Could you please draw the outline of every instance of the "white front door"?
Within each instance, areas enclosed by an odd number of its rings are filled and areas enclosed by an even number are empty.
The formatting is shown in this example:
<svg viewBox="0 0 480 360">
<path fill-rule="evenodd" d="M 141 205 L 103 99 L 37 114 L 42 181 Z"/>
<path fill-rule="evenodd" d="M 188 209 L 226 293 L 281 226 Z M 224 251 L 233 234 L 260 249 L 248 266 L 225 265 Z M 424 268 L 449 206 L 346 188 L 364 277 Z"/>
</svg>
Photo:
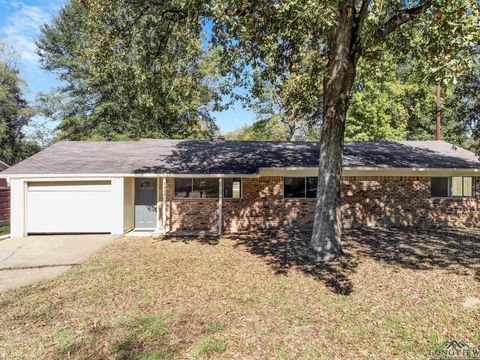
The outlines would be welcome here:
<svg viewBox="0 0 480 360">
<path fill-rule="evenodd" d="M 26 206 L 26 227 L 27 233 L 112 233 L 114 214 L 111 187 L 111 181 L 73 181 L 71 182 L 32 182 L 28 184 Z"/>
</svg>

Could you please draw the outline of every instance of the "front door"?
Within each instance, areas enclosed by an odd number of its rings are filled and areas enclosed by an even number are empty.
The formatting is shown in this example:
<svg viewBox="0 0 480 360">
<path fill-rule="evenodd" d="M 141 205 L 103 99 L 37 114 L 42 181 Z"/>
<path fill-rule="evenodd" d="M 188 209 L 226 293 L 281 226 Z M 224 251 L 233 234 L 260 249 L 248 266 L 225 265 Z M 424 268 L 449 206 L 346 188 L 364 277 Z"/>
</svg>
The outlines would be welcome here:
<svg viewBox="0 0 480 360">
<path fill-rule="evenodd" d="M 155 229 L 157 226 L 157 178 L 135 178 L 135 228 L 140 229 Z"/>
</svg>

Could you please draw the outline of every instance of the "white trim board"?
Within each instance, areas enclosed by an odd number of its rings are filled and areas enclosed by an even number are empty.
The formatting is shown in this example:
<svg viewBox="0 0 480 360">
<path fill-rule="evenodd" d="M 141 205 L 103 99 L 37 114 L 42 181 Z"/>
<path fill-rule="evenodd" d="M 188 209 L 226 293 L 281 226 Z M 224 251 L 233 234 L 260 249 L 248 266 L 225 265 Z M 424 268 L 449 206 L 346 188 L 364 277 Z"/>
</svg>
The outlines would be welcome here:
<svg viewBox="0 0 480 360">
<path fill-rule="evenodd" d="M 441 168 L 433 168 L 431 169 L 425 168 L 357 168 L 344 167 L 342 171 L 342 176 L 420 176 L 428 177 L 435 176 L 452 176 L 456 175 L 473 176 L 480 176 L 480 169 L 465 169 L 455 168 L 451 169 Z M 259 173 L 263 176 L 297 176 L 301 177 L 306 176 L 318 176 L 319 168 L 295 167 L 290 168 L 261 168 Z"/>
<path fill-rule="evenodd" d="M 260 168 L 259 174 L 158 174 L 154 173 L 142 174 L 133 174 L 129 173 L 125 174 L 4 174 L 0 173 L 0 178 L 6 178 L 8 182 L 11 179 L 21 179 L 27 181 L 34 181 L 40 179 L 43 181 L 57 181 L 62 178 L 67 180 L 77 179 L 97 181 L 107 178 L 139 177 L 160 178 L 164 177 L 169 178 L 233 178 L 237 177 L 244 178 L 258 178 L 262 176 L 317 176 L 319 169 L 316 167 L 286 167 L 284 168 Z M 342 171 L 342 176 L 423 176 L 427 177 L 432 176 L 452 176 L 456 175 L 473 176 L 480 176 L 480 169 L 446 168 L 396 168 L 352 167 L 344 167 Z"/>
</svg>

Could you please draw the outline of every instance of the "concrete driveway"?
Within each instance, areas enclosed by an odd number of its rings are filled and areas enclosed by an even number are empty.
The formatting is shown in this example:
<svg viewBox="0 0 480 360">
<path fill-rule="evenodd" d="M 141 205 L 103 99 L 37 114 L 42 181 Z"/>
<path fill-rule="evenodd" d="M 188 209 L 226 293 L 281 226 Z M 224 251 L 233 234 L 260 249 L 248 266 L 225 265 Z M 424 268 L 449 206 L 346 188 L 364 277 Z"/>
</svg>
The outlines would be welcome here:
<svg viewBox="0 0 480 360">
<path fill-rule="evenodd" d="M 33 236 L 20 239 L 6 239 L 0 241 L 0 292 L 10 289 L 28 285 L 57 276 L 74 266 L 82 263 L 89 257 L 108 244 L 119 238 L 119 236 L 103 235 L 51 235 L 47 236 Z"/>
</svg>

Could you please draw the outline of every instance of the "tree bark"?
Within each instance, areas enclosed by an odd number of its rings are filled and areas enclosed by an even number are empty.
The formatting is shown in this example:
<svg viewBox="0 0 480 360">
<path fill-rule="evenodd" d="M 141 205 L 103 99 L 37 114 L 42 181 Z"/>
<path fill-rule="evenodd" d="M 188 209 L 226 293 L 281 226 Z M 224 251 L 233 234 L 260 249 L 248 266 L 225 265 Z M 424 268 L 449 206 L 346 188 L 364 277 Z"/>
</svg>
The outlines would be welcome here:
<svg viewBox="0 0 480 360">
<path fill-rule="evenodd" d="M 327 76 L 324 81 L 323 98 L 323 120 L 320 139 L 319 172 L 313 231 L 309 249 L 309 256 L 314 259 L 328 261 L 342 256 L 341 237 L 341 216 L 340 212 L 341 200 L 341 179 L 345 124 L 351 93 L 356 74 L 356 67 L 360 53 L 359 28 L 363 19 L 356 14 L 354 1 L 343 1 L 340 5 L 339 18 L 337 30 L 333 38 L 330 42 L 330 49 Z M 362 17 L 364 11 L 360 11 Z"/>
<path fill-rule="evenodd" d="M 360 38 L 363 23 L 367 16 L 369 0 L 362 0 L 360 7 L 357 12 L 355 0 L 344 0 L 339 2 L 339 14 L 336 32 L 328 44 L 329 52 L 329 58 L 327 76 L 324 81 L 323 98 L 323 121 L 320 139 L 319 172 L 313 231 L 308 254 L 315 259 L 329 260 L 342 256 L 341 238 L 341 180 L 345 122 L 352 89 L 356 74 L 356 67 L 362 51 Z M 418 6 L 399 10 L 378 29 L 375 36 L 383 41 L 385 37 L 403 25 L 417 18 L 431 6 L 433 0 L 422 0 Z"/>
</svg>

